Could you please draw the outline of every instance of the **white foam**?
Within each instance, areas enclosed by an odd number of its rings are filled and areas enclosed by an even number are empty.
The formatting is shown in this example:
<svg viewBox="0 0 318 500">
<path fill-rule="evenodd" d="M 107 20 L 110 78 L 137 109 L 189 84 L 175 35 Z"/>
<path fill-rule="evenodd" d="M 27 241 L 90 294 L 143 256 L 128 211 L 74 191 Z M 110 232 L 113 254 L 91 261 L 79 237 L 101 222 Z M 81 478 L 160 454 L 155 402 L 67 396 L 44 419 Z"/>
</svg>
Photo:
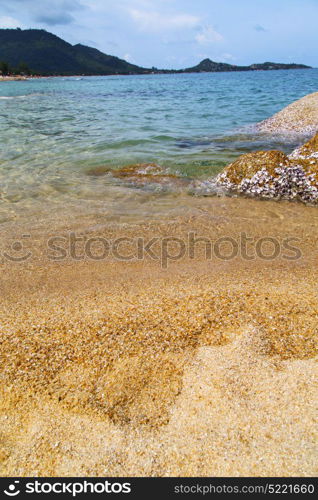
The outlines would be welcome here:
<svg viewBox="0 0 318 500">
<path fill-rule="evenodd" d="M 40 95 L 44 95 L 43 94 L 37 93 L 31 93 L 29 94 L 13 96 L 0 96 L 0 100 L 10 100 L 15 99 L 26 98 Z"/>
</svg>

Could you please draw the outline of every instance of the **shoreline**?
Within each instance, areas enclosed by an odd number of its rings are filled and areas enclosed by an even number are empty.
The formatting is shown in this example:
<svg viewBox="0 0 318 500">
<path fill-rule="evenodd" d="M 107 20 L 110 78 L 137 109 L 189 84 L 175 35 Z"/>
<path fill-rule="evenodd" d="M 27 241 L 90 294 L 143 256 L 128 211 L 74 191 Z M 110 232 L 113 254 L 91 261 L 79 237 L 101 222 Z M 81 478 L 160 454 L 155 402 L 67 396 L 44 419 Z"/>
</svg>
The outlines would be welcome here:
<svg viewBox="0 0 318 500">
<path fill-rule="evenodd" d="M 281 71 L 308 70 L 314 70 L 318 69 L 314 67 L 309 67 L 307 68 L 290 68 L 282 69 L 284 68 L 272 69 L 254 69 L 246 70 L 224 71 L 197 71 L 169 70 L 165 70 L 156 72 L 136 73 L 120 73 L 98 74 L 89 74 L 55 75 L 57 74 L 48 75 L 20 76 L 16 77 L 12 76 L 6 77 L 0 76 L 0 81 L 23 81 L 35 79 L 58 78 L 75 78 L 98 77 L 128 76 L 135 76 L 172 75 L 176 75 L 183 74 L 181 75 L 191 74 L 189 75 L 198 74 L 210 74 L 229 73 L 266 72 L 275 71 L 273 72 Z"/>
<path fill-rule="evenodd" d="M 7 76 L 9 77 L 0 76 L 0 82 L 13 81 L 25 81 L 29 79 L 29 77 L 17 76 Z"/>
</svg>

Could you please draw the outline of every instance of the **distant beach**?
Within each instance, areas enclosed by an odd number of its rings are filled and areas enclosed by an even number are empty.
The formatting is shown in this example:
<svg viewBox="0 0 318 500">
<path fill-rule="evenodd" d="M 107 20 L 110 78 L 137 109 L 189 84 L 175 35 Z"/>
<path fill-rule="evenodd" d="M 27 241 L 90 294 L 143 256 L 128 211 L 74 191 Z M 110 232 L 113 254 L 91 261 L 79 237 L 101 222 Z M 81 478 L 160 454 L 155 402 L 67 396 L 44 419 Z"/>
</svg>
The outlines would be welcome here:
<svg viewBox="0 0 318 500">
<path fill-rule="evenodd" d="M 14 76 L 15 75 L 10 76 L 6 76 L 0 75 L 0 82 L 13 81 L 24 81 L 28 79 L 29 77 L 24 76 L 20 75 Z"/>
</svg>

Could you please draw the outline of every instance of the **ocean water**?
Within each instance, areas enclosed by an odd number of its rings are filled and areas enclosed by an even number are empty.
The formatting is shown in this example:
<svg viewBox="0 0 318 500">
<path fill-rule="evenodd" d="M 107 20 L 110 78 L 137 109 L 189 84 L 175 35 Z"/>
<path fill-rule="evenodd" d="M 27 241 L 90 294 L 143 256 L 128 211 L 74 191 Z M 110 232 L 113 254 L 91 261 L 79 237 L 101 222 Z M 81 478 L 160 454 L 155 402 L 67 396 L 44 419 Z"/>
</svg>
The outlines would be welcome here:
<svg viewBox="0 0 318 500">
<path fill-rule="evenodd" d="M 289 153 L 303 138 L 260 135 L 253 129 L 256 123 L 270 116 L 291 102 L 307 94 L 318 90 L 318 70 L 312 70 L 132 76 L 47 78 L 25 81 L 0 83 L 0 223 L 29 214 L 39 214 L 64 207 L 76 210 L 80 207 L 110 214 L 136 213 L 142 211 L 145 215 L 178 203 L 178 193 L 186 194 L 188 180 L 212 178 L 226 164 L 242 153 L 265 148 L 280 148 Z M 115 175 L 123 166 L 149 162 L 161 165 L 163 175 L 169 175 L 163 183 L 159 177 L 152 182 L 141 183 L 130 177 Z M 175 182 L 175 178 L 186 182 Z"/>
</svg>

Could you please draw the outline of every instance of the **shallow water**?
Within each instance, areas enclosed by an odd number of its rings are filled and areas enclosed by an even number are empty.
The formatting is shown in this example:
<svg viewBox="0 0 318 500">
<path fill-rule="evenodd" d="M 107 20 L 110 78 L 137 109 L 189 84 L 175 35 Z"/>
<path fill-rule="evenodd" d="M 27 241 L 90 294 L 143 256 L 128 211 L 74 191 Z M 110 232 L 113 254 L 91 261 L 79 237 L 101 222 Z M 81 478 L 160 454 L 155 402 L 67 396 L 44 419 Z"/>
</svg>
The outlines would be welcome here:
<svg viewBox="0 0 318 500">
<path fill-rule="evenodd" d="M 39 215 L 49 210 L 68 209 L 75 214 L 80 206 L 85 210 L 115 214 L 143 214 L 171 210 L 178 205 L 180 187 L 174 192 L 174 184 L 162 186 L 155 183 L 140 187 L 132 182 L 113 176 L 111 170 L 129 164 L 149 162 L 160 164 L 166 173 L 192 179 L 213 177 L 224 165 L 242 153 L 265 148 L 280 148 L 289 153 L 304 138 L 278 137 L 256 134 L 253 124 L 268 117 L 291 102 L 318 89 L 318 70 L 295 70 L 262 72 L 206 74 L 52 78 L 15 82 L 0 83 L 0 126 L 1 142 L 0 165 L 0 223 L 28 215 Z M 98 166 L 99 175 L 91 175 Z"/>
</svg>

